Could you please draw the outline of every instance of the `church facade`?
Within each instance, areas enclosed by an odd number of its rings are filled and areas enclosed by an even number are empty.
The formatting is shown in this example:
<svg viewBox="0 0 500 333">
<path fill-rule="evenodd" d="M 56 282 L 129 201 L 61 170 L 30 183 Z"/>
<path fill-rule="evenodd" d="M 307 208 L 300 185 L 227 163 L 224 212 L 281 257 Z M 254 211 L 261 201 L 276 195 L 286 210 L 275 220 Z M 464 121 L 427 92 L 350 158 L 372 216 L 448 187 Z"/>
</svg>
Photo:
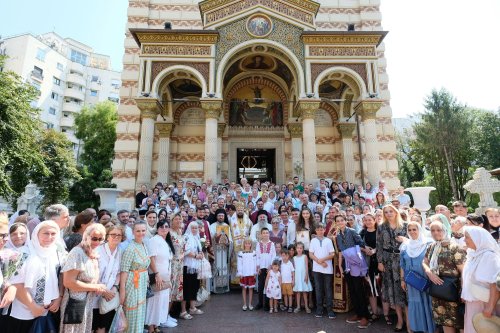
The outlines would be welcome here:
<svg viewBox="0 0 500 333">
<path fill-rule="evenodd" d="M 204 0 L 140 0 L 129 2 L 123 73 L 113 168 L 114 182 L 123 190 L 122 201 L 133 201 L 134 193 L 143 184 L 151 185 L 180 180 L 194 180 L 198 183 L 211 179 L 216 182 L 241 178 L 267 180 L 280 184 L 285 183 L 294 176 L 311 183 L 320 178 L 349 181 L 360 184 L 384 179 L 391 190 L 399 185 L 394 134 L 392 124 L 383 40 L 386 35 L 381 26 L 380 0 Z"/>
</svg>

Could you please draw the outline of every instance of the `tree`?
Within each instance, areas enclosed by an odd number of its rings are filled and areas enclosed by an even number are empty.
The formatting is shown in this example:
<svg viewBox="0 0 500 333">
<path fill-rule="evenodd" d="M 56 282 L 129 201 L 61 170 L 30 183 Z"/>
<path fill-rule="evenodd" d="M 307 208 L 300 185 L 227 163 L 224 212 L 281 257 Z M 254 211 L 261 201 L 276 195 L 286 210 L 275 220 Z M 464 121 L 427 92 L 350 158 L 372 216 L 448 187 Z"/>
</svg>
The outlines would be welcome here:
<svg viewBox="0 0 500 333">
<path fill-rule="evenodd" d="M 59 133 L 51 129 L 44 131 L 41 142 L 38 143 L 38 147 L 42 153 L 45 166 L 48 170 L 47 174 L 38 173 L 34 170 L 33 175 L 33 179 L 38 186 L 43 197 L 41 204 L 42 208 L 55 203 L 65 203 L 69 196 L 69 190 L 74 181 L 80 179 L 73 153 L 72 145 L 64 133 Z"/>
<path fill-rule="evenodd" d="M 492 111 L 476 109 L 466 109 L 472 120 L 471 132 L 474 139 L 471 146 L 471 151 L 474 155 L 475 162 L 473 166 L 482 167 L 488 169 L 492 169 L 500 167 L 500 140 L 499 136 L 500 130 L 500 109 L 496 111 Z"/>
<path fill-rule="evenodd" d="M 22 193 L 30 178 L 33 174 L 33 170 L 42 175 L 47 175 L 48 171 L 44 163 L 42 154 L 39 149 L 39 143 L 43 132 L 39 116 L 39 110 L 31 106 L 31 102 L 37 100 L 38 92 L 34 87 L 22 81 L 21 77 L 14 73 L 0 71 L 0 196 L 9 199 L 14 199 Z M 5 64 L 5 56 L 0 56 L 0 69 Z"/>
<path fill-rule="evenodd" d="M 74 209 L 80 211 L 89 207 L 97 208 L 99 201 L 98 197 L 93 193 L 93 189 L 101 187 L 116 187 L 112 182 L 112 176 L 111 165 L 114 155 L 114 146 L 116 139 L 116 126 L 118 119 L 115 103 L 110 102 L 103 102 L 89 108 L 85 106 L 75 119 L 76 130 L 74 135 L 83 142 L 78 166 L 82 179 L 75 183 L 72 188 L 70 197 L 74 205 Z"/>
</svg>

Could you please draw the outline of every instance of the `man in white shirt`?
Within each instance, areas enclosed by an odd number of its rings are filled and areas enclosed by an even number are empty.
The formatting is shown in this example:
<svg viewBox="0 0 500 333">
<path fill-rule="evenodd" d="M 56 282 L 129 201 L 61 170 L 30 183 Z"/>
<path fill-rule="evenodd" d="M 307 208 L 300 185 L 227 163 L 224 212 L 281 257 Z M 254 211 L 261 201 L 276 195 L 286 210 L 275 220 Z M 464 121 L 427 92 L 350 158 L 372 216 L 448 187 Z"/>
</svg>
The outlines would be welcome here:
<svg viewBox="0 0 500 333">
<path fill-rule="evenodd" d="M 274 209 L 274 204 L 269 200 L 269 196 L 268 192 L 264 192 L 262 195 L 263 209 L 267 211 L 268 213 L 272 213 L 272 212 Z"/>
<path fill-rule="evenodd" d="M 402 186 L 398 187 L 399 194 L 395 198 L 399 200 L 401 206 L 405 206 L 409 207 L 411 203 L 411 199 L 409 195 L 404 192 L 404 188 L 405 187 Z"/>
<path fill-rule="evenodd" d="M 309 255 L 313 262 L 313 270 L 316 298 L 316 303 L 317 307 L 315 316 L 320 319 L 323 315 L 323 298 L 326 297 L 326 306 L 328 313 L 328 318 L 334 319 L 336 316 L 332 309 L 333 309 L 333 293 L 332 289 L 333 277 L 333 266 L 332 261 L 335 252 L 332 241 L 328 238 L 324 237 L 325 225 L 321 223 L 316 226 L 316 237 L 311 240 L 309 251 Z"/>
<path fill-rule="evenodd" d="M 378 187 L 374 189 L 375 194 L 379 192 L 382 192 L 387 200 L 388 197 L 389 199 L 389 194 L 387 189 L 385 185 L 385 181 L 384 180 L 380 180 L 378 184 Z"/>
</svg>

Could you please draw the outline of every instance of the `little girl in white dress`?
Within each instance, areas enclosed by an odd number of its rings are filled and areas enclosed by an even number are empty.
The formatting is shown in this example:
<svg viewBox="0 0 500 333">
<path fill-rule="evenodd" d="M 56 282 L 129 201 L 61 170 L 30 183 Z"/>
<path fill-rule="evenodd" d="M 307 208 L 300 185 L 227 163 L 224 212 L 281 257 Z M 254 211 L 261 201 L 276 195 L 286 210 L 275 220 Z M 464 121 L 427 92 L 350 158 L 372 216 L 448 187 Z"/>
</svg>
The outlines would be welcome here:
<svg viewBox="0 0 500 333">
<path fill-rule="evenodd" d="M 279 270 L 280 264 L 278 260 L 273 260 L 272 265 L 272 269 L 268 271 L 266 279 L 265 286 L 266 295 L 269 299 L 270 305 L 270 309 L 269 313 L 273 313 L 274 308 L 274 312 L 278 312 L 278 302 L 281 298 L 281 274 Z"/>
</svg>

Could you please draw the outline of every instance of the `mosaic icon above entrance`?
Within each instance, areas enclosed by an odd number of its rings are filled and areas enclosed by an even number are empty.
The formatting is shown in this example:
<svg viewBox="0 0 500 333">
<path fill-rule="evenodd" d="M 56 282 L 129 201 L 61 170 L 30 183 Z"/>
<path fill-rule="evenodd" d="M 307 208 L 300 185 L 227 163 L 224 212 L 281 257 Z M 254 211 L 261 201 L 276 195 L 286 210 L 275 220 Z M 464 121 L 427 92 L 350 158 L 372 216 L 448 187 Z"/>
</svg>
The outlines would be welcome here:
<svg viewBox="0 0 500 333">
<path fill-rule="evenodd" d="M 254 37 L 261 38 L 265 37 L 270 34 L 273 28 L 273 24 L 271 20 L 268 16 L 262 14 L 258 14 L 249 18 L 246 25 L 248 33 Z"/>
</svg>

